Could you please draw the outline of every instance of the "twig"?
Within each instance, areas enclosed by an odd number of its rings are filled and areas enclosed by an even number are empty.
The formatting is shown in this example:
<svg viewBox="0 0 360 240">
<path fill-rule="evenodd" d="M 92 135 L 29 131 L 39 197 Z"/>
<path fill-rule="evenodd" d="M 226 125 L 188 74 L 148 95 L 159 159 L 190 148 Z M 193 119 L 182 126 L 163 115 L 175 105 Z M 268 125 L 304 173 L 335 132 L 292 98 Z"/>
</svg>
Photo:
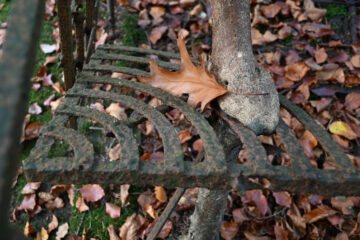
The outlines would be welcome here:
<svg viewBox="0 0 360 240">
<path fill-rule="evenodd" d="M 80 221 L 79 225 L 75 234 L 78 236 L 81 228 L 82 226 L 87 212 L 84 212 Z"/>
<path fill-rule="evenodd" d="M 155 224 L 147 239 L 148 240 L 154 240 L 162 229 L 166 221 L 175 207 L 178 202 L 185 191 L 185 189 L 183 188 L 177 188 L 174 194 L 167 205 L 160 217 Z"/>
<path fill-rule="evenodd" d="M 263 217 L 258 217 L 252 214 L 247 207 L 245 203 L 244 205 L 244 209 L 247 214 L 252 218 L 256 220 L 261 221 L 267 220 L 274 217 L 281 215 L 285 215 L 285 214 L 288 209 L 288 207 L 286 207 L 276 212 L 275 212 L 271 215 Z"/>
<path fill-rule="evenodd" d="M 246 95 L 261 96 L 265 96 L 270 94 L 268 93 L 240 93 L 229 90 L 226 91 L 229 93 L 230 93 L 238 95 Z"/>
</svg>

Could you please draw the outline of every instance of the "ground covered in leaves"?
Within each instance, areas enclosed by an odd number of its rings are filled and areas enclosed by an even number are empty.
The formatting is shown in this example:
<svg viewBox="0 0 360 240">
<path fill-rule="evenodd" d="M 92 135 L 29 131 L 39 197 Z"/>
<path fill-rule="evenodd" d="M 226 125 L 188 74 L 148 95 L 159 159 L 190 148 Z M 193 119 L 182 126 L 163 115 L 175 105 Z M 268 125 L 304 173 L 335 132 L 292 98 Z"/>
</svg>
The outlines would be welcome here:
<svg viewBox="0 0 360 240">
<path fill-rule="evenodd" d="M 354 42 L 350 35 L 352 27 L 358 32 L 360 22 L 357 17 L 354 26 L 350 22 L 350 14 L 346 6 L 333 4 L 316 4 L 311 0 L 288 0 L 284 1 L 252 0 L 252 41 L 257 61 L 272 73 L 278 91 L 306 110 L 315 120 L 325 128 L 348 155 L 356 166 L 360 168 L 360 88 L 360 45 Z M 18 225 L 27 236 L 40 240 L 53 239 L 144 239 L 165 206 L 174 190 L 150 186 L 146 188 L 134 186 L 64 185 L 51 185 L 44 183 L 27 183 L 20 166 L 13 188 L 12 197 L 12 208 L 9 212 L 10 220 Z M 360 239 L 360 197 L 335 196 L 329 199 L 315 194 L 292 195 L 286 192 L 272 192 L 268 190 L 252 190 L 244 193 L 230 192 L 224 221 L 221 227 L 221 236 L 225 239 L 281 239 Z M 188 49 L 195 55 L 207 59 L 211 51 L 211 9 L 208 1 L 184 0 L 133 0 L 129 3 L 125 0 L 116 0 L 117 39 L 110 39 L 105 4 L 101 3 L 96 46 L 109 42 L 121 43 L 128 46 L 137 46 L 174 52 L 177 48 L 176 41 L 178 34 L 185 35 Z M 53 113 L 63 98 L 64 92 L 63 75 L 59 60 L 59 33 L 54 0 L 48 0 L 36 65 L 29 98 L 29 110 L 24 122 L 23 137 L 21 141 L 22 153 L 21 160 L 25 159 L 34 145 L 43 125 L 50 121 Z M 316 168 L 329 169 L 333 167 L 316 138 L 285 110 L 281 108 L 281 117 L 297 136 L 312 164 Z M 197 189 L 188 189 L 158 237 L 162 239 L 172 239 L 184 233 L 196 201 Z M 178 128 L 180 138 L 186 159 L 194 159 L 201 150 L 202 141 L 180 112 L 173 110 L 166 115 Z M 163 156 L 161 142 L 149 121 L 139 125 L 139 130 L 145 137 L 141 147 L 143 152 L 141 159 L 162 160 Z M 287 165 L 288 158 L 277 136 L 261 136 L 262 143 L 279 150 L 268 154 L 269 161 L 277 165 Z M 11 1 L 0 0 L 0 53 L 7 27 L 7 18 L 10 11 Z M 91 107 L 108 113 L 120 119 L 126 117 L 126 110 L 117 104 L 94 103 Z M 69 153 L 69 145 L 64 143 L 52 148 L 51 156 L 62 156 Z M 79 131 L 97 131 L 97 126 L 90 122 L 85 122 L 79 127 Z M 109 158 L 116 162 L 120 146 L 115 145 L 109 152 Z M 154 106 L 160 105 L 155 98 L 148 102 Z M 240 150 L 238 162 L 245 161 Z M 205 117 L 211 114 L 211 109 L 205 109 Z M 132 77 L 121 75 L 115 77 Z"/>
</svg>

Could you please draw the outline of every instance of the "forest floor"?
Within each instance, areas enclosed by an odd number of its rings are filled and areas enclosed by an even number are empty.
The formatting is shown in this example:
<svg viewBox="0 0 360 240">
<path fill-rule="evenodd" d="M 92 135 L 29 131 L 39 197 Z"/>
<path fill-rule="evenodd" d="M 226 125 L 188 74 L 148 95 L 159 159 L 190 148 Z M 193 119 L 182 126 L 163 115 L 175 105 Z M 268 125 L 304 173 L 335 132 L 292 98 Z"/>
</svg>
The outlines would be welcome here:
<svg viewBox="0 0 360 240">
<path fill-rule="evenodd" d="M 300 1 L 290 0 L 284 1 L 252 0 L 252 39 L 257 61 L 272 74 L 278 91 L 300 106 L 330 133 L 332 137 L 343 149 L 356 166 L 360 168 L 360 44 L 354 43 L 350 33 L 355 30 L 357 36 L 360 25 L 360 19 L 356 17 L 355 26 L 350 22 L 351 15 L 347 6 L 334 4 L 315 4 L 310 0 Z M 154 221 L 164 208 L 174 190 L 151 186 L 143 187 L 124 185 L 120 186 L 76 185 L 52 185 L 44 183 L 28 183 L 22 171 L 20 161 L 17 179 L 14 183 L 12 194 L 12 207 L 9 211 L 10 220 L 29 236 L 35 239 L 61 239 L 66 236 L 70 239 L 120 239 L 130 239 L 145 238 L 153 226 Z M 228 203 L 220 235 L 225 239 L 336 239 L 360 239 L 360 197 L 336 196 L 329 198 L 314 194 L 291 194 L 287 192 L 272 192 L 268 190 L 251 190 L 242 195 L 233 190 L 228 197 Z M 176 38 L 180 31 L 186 35 L 188 49 L 195 55 L 207 59 L 211 51 L 211 23 L 209 19 L 211 8 L 207 1 L 187 0 L 133 0 L 129 6 L 125 0 L 116 0 L 116 39 L 110 39 L 105 3 L 101 4 L 97 35 L 97 45 L 113 42 L 133 46 L 177 52 Z M 42 126 L 51 120 L 53 113 L 65 95 L 62 68 L 60 63 L 59 36 L 55 0 L 47 0 L 46 10 L 29 98 L 29 110 L 24 122 L 24 131 L 21 143 L 21 161 L 28 157 L 35 144 Z M 296 135 L 314 168 L 329 169 L 333 167 L 316 138 L 285 110 L 281 108 L 281 117 Z M 196 201 L 197 188 L 187 190 L 158 237 L 162 239 L 173 239 L 185 233 Z M 177 111 L 172 116 L 180 119 L 177 124 L 184 125 L 180 137 L 185 149 L 198 152 L 202 145 L 192 128 L 182 123 Z M 275 165 L 286 165 L 288 158 L 276 136 L 259 136 L 263 144 L 279 150 L 276 154 L 269 154 L 269 160 Z M 11 9 L 11 1 L 0 0 L 0 53 L 7 27 L 7 22 Z M 68 155 L 70 145 L 62 144 L 51 149 L 51 156 Z M 160 158 L 154 142 L 152 146 L 142 146 L 150 159 Z M 140 129 L 144 135 L 155 135 L 153 126 L 144 123 Z M 95 202 L 87 201 L 86 192 L 92 195 L 101 194 L 101 199 Z M 93 127 L 91 123 L 84 123 L 84 131 Z M 244 160 L 239 152 L 239 162 Z"/>
</svg>

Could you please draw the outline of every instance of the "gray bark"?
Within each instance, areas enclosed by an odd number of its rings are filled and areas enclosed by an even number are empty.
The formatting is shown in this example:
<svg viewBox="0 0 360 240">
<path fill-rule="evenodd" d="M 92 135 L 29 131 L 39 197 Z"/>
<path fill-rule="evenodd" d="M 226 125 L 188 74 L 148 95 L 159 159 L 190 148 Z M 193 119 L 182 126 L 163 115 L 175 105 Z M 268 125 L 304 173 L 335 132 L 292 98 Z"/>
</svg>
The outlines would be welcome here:
<svg viewBox="0 0 360 240">
<path fill-rule="evenodd" d="M 217 80 L 226 88 L 233 91 L 241 93 L 267 93 L 270 95 L 264 96 L 244 96 L 232 94 L 228 94 L 222 97 L 218 101 L 221 109 L 231 116 L 237 119 L 252 130 L 257 134 L 269 134 L 273 132 L 278 124 L 279 114 L 279 101 L 277 92 L 271 75 L 264 69 L 259 66 L 256 61 L 252 51 L 250 20 L 250 0 L 211 0 L 212 12 L 213 36 L 213 45 L 210 68 L 212 73 L 215 74 Z M 191 225 L 186 239 L 206 240 L 219 239 L 219 232 L 224 212 L 226 205 L 226 201 L 229 191 L 217 190 L 200 189 L 194 213 L 191 217 Z M 226 124 L 219 119 L 214 128 L 224 148 L 225 154 L 228 160 L 231 160 L 231 153 L 234 148 L 240 144 L 239 140 Z"/>
</svg>

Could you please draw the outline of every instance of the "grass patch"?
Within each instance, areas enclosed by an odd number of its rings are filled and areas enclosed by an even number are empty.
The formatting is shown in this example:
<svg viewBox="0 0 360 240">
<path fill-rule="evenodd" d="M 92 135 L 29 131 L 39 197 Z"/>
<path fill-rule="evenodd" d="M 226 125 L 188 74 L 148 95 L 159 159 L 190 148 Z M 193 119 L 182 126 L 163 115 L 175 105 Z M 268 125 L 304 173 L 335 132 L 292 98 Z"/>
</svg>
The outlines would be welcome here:
<svg viewBox="0 0 360 240">
<path fill-rule="evenodd" d="M 279 43 L 285 46 L 290 46 L 290 45 L 292 42 L 294 38 L 294 37 L 295 36 L 292 35 L 288 36 L 288 37 L 284 39 L 279 41 Z"/>
<path fill-rule="evenodd" d="M 56 141 L 51 147 L 48 157 L 51 158 L 59 157 L 63 157 L 67 155 L 69 148 L 70 145 L 66 143 L 63 141 Z"/>
<path fill-rule="evenodd" d="M 130 194 L 130 205 L 126 206 L 121 209 L 121 217 L 116 219 L 112 219 L 106 212 L 105 203 L 98 206 L 91 206 L 91 217 L 88 211 L 85 215 L 84 220 L 80 230 L 81 234 L 85 227 L 88 236 L 99 239 L 109 239 L 107 228 L 112 223 L 117 232 L 120 226 L 125 222 L 126 218 L 136 212 L 136 196 Z M 69 233 L 76 233 L 79 226 L 84 213 L 80 213 L 74 206 L 72 216 L 70 220 L 70 226 Z M 121 201 L 116 199 L 111 202 L 121 207 Z M 81 195 L 78 192 L 74 201 L 76 202 L 77 198 Z"/>
<path fill-rule="evenodd" d="M 0 0 L 0 4 L 4 4 L 4 6 L 0 12 L 0 20 L 1 24 L 2 22 L 6 22 L 10 13 L 11 7 L 11 2 L 9 1 L 4 0 Z"/>
</svg>

